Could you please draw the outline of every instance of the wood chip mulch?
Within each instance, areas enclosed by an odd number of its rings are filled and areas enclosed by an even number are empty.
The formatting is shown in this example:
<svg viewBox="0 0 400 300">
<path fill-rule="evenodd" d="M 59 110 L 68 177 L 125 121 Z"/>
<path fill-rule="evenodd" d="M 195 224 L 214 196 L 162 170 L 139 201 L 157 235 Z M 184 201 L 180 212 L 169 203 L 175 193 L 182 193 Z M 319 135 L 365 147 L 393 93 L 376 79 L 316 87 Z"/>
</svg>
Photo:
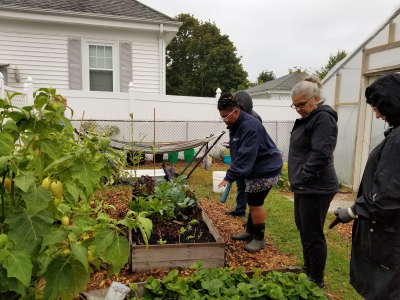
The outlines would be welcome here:
<svg viewBox="0 0 400 300">
<path fill-rule="evenodd" d="M 230 266 L 237 267 L 244 266 L 247 271 L 251 271 L 253 267 L 265 269 L 279 268 L 293 266 L 295 261 L 288 256 L 280 253 L 275 246 L 270 243 L 266 237 L 266 248 L 257 253 L 251 254 L 244 250 L 244 247 L 248 242 L 235 241 L 231 239 L 231 236 L 246 231 L 242 226 L 244 223 L 243 219 L 239 217 L 235 217 L 224 215 L 230 209 L 225 205 L 221 203 L 207 200 L 200 200 L 200 204 L 210 218 L 213 222 L 214 226 L 225 241 L 226 264 L 229 268 Z"/>
<path fill-rule="evenodd" d="M 352 237 L 352 233 L 353 221 L 345 224 L 340 224 L 336 225 L 334 229 L 337 230 L 337 231 L 344 240 L 350 243 L 351 243 Z"/>
</svg>

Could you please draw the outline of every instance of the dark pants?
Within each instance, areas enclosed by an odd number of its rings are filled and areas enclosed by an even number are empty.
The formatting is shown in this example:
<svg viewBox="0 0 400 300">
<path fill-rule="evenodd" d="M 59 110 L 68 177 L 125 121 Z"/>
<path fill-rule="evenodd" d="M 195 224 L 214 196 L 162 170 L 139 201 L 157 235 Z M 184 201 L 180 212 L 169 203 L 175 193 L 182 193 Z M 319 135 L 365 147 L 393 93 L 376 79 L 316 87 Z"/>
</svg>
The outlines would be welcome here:
<svg viewBox="0 0 400 300">
<path fill-rule="evenodd" d="M 237 189 L 237 194 L 236 201 L 237 205 L 234 211 L 238 213 L 243 213 L 246 211 L 247 203 L 247 195 L 245 191 L 246 188 L 246 184 L 244 179 L 240 179 L 236 181 Z"/>
<path fill-rule="evenodd" d="M 303 251 L 304 264 L 307 270 L 307 275 L 316 278 L 322 278 L 325 267 L 327 255 L 327 248 L 325 236 L 323 230 L 324 225 L 329 206 L 334 196 L 335 195 L 299 194 L 294 193 L 294 206 L 295 222 L 300 234 Z"/>
</svg>

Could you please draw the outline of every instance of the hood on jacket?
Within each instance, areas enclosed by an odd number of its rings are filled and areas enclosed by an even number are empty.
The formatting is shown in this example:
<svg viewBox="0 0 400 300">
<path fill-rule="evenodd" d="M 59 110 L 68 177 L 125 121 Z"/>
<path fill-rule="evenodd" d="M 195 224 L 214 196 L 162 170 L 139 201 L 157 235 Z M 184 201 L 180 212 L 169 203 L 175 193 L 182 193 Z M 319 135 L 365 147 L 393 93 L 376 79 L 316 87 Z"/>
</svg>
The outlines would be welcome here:
<svg viewBox="0 0 400 300">
<path fill-rule="evenodd" d="M 317 109 L 313 110 L 309 115 L 300 119 L 307 119 L 312 116 L 323 111 L 325 111 L 329 113 L 329 114 L 335 118 L 336 122 L 338 121 L 338 115 L 336 111 L 331 107 L 328 105 L 321 103 L 317 105 Z"/>
<path fill-rule="evenodd" d="M 246 92 L 242 90 L 243 91 L 239 91 L 233 94 L 233 96 L 246 113 L 250 113 L 252 111 L 253 107 L 253 102 L 251 96 Z"/>
<path fill-rule="evenodd" d="M 381 77 L 374 82 L 366 89 L 365 96 L 367 98 L 366 102 L 371 105 L 377 108 L 381 115 L 385 116 L 390 126 L 396 127 L 400 125 L 400 75 L 392 73 Z"/>
</svg>

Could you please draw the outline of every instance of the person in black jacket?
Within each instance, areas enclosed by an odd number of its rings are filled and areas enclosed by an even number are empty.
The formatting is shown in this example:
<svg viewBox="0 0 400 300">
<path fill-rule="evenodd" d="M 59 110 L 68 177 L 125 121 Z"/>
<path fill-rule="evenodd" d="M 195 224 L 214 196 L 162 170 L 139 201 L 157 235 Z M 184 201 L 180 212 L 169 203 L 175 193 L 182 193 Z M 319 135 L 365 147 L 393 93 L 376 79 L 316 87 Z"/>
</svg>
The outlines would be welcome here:
<svg viewBox="0 0 400 300">
<path fill-rule="evenodd" d="M 234 210 L 225 213 L 226 215 L 237 216 L 244 216 L 246 211 L 247 203 L 247 196 L 245 192 L 246 185 L 244 179 L 240 179 L 236 181 L 237 190 L 237 194 L 236 201 L 237 204 Z M 262 123 L 262 119 L 253 109 L 253 103 L 252 99 L 248 93 L 244 91 L 239 91 L 232 95 L 238 103 L 241 109 L 250 115 L 256 118 Z"/>
<path fill-rule="evenodd" d="M 233 182 L 243 178 L 246 183 L 246 189 L 247 199 L 250 210 L 247 223 L 246 232 L 241 234 L 232 236 L 233 240 L 253 240 L 244 249 L 250 252 L 256 252 L 265 247 L 264 233 L 265 227 L 265 211 L 263 207 L 264 200 L 267 196 L 271 187 L 275 185 L 278 181 L 281 173 L 283 162 L 279 151 L 267 133 L 264 127 L 259 121 L 242 110 L 238 103 L 232 95 L 228 93 L 224 93 L 220 98 L 218 102 L 218 109 L 222 119 L 228 127 L 230 135 L 230 144 L 232 163 L 219 187 L 226 186 L 229 182 Z"/>
<path fill-rule="evenodd" d="M 377 119 L 381 118 L 390 127 L 385 133 L 385 138 L 369 155 L 365 168 L 355 204 L 349 208 L 339 208 L 334 213 L 337 217 L 337 221 L 345 223 L 355 219 L 352 234 L 352 247 L 350 265 L 350 282 L 357 291 L 367 300 L 380 299 L 390 300 L 400 299 L 400 76 L 396 74 L 388 74 L 378 79 L 367 88 L 365 94 L 367 103 L 371 105 Z"/>
<path fill-rule="evenodd" d="M 291 134 L 288 161 L 290 188 L 294 195 L 294 208 L 295 222 L 300 234 L 303 251 L 304 264 L 303 270 L 311 281 L 315 282 L 320 287 L 324 286 L 323 276 L 327 255 L 327 247 L 323 228 L 328 210 L 333 197 L 339 190 L 338 180 L 334 169 L 333 156 L 337 140 L 337 113 L 330 107 L 321 101 L 321 84 L 318 78 L 314 76 L 307 76 L 304 81 L 300 82 L 293 87 L 291 94 L 293 102 L 292 106 L 302 117 L 296 120 Z"/>
</svg>

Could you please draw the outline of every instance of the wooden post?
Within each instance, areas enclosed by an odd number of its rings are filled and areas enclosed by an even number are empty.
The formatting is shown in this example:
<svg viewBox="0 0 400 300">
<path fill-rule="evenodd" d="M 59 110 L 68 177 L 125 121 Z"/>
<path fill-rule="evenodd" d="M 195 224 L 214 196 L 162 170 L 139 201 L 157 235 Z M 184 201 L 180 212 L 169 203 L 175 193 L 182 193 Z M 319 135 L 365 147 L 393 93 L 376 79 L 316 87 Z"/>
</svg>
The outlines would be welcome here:
<svg viewBox="0 0 400 300">
<path fill-rule="evenodd" d="M 396 23 L 390 23 L 389 27 L 388 42 L 388 43 L 392 43 L 395 42 L 395 35 Z"/>
<path fill-rule="evenodd" d="M 135 101 L 134 92 L 134 87 L 133 82 L 130 82 L 129 85 L 128 93 L 129 107 L 129 113 L 132 114 L 134 113 L 134 99 Z"/>
<path fill-rule="evenodd" d="M 334 102 L 334 108 L 337 112 L 338 110 L 338 106 L 340 102 L 340 90 L 341 76 L 338 72 L 336 75 L 335 87 Z"/>
</svg>

